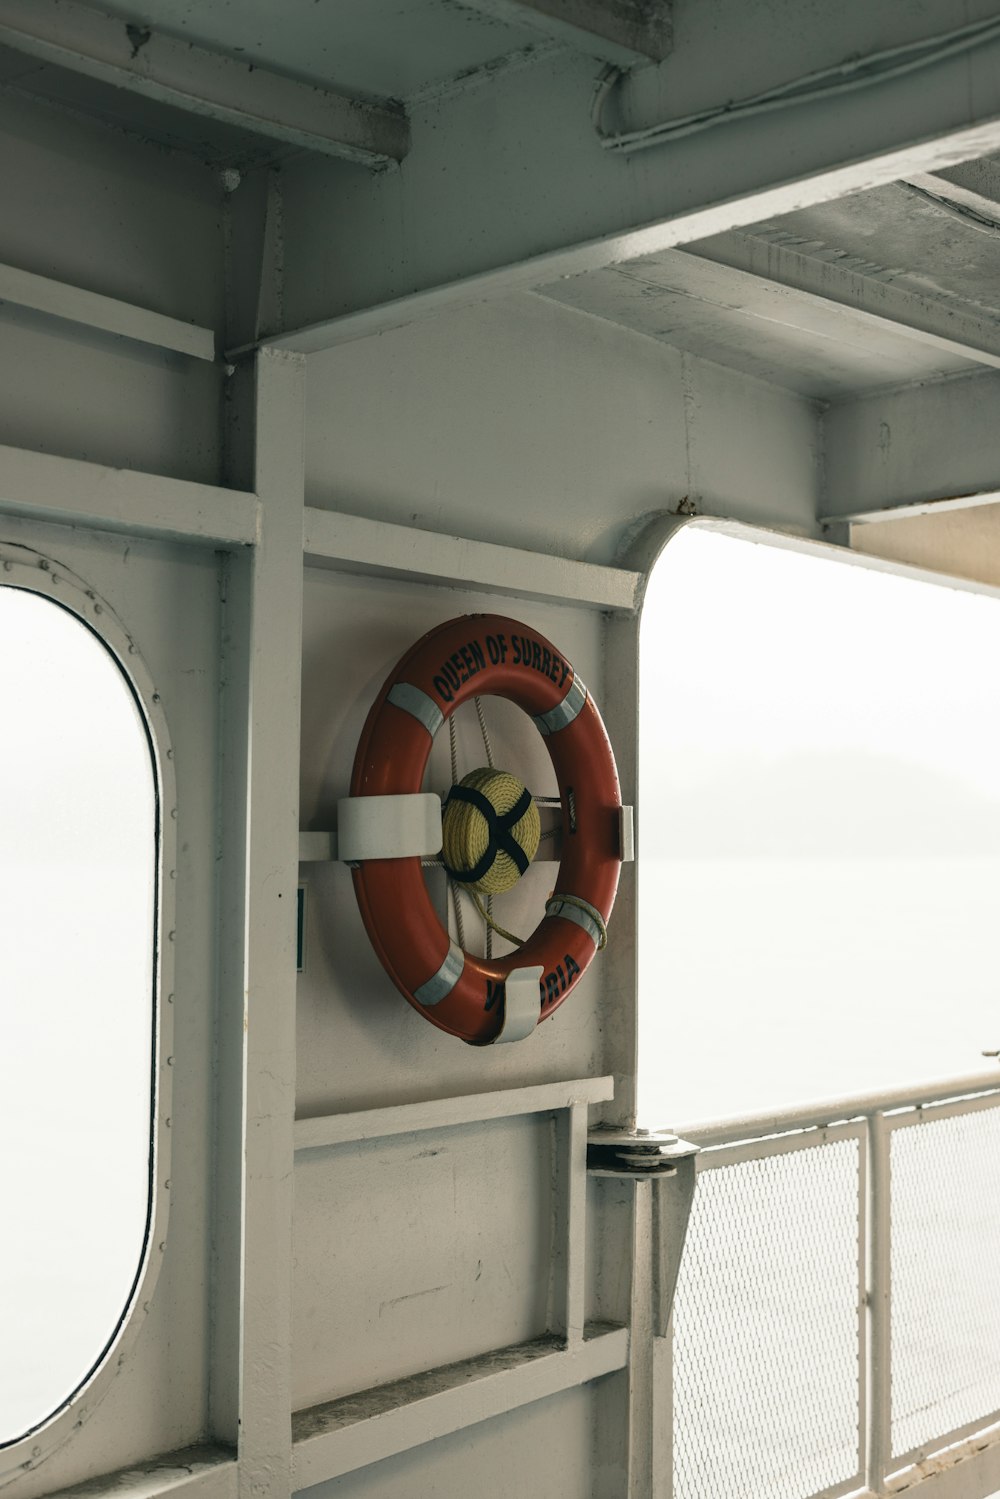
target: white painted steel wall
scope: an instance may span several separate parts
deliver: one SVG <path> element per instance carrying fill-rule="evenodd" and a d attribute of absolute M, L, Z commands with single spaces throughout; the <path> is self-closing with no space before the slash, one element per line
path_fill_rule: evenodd
<path fill-rule="evenodd" d="M 310 358 L 307 487 L 311 505 L 601 563 L 614 563 L 635 522 L 688 500 L 702 510 L 810 534 L 814 531 L 820 479 L 819 408 L 781 390 L 527 294 L 457 310 Z"/>
<path fill-rule="evenodd" d="M 608 957 L 596 963 L 570 1004 L 524 1045 L 479 1053 L 425 1025 L 394 992 L 367 945 L 344 868 L 310 867 L 306 968 L 295 999 L 291 959 L 297 825 L 326 828 L 348 779 L 359 727 L 385 672 L 421 631 L 461 610 L 496 609 L 536 624 L 564 648 L 607 709 L 627 798 L 634 786 L 634 615 L 603 612 L 609 599 L 633 600 L 635 579 L 623 571 L 584 574 L 566 561 L 620 566 L 645 519 L 681 505 L 812 535 L 823 490 L 822 424 L 811 403 L 524 293 L 450 312 L 310 358 L 306 379 L 298 356 L 264 355 L 255 397 L 247 374 L 33 312 L 0 310 L 0 443 L 1 501 L 1 534 L 48 546 L 116 603 L 161 690 L 178 753 L 180 962 L 172 1220 L 163 1273 L 136 1356 L 81 1433 L 8 1492 L 29 1499 L 204 1441 L 169 1481 L 224 1499 L 238 1478 L 246 1494 L 284 1496 L 295 1483 L 290 1411 L 537 1336 L 554 1323 L 561 1219 L 580 1229 L 578 1153 L 566 1186 L 552 1111 L 304 1154 L 292 1170 L 293 1118 L 616 1074 L 618 1113 L 628 1113 L 633 1067 L 632 872 L 627 870 Z M 226 202 L 217 174 L 110 130 L 8 95 L 0 97 L 5 193 L 0 262 L 226 335 L 245 324 L 258 268 L 249 242 L 226 289 Z M 458 1493 L 618 1498 L 649 1493 L 656 1433 L 636 1428 L 628 1390 L 652 1391 L 653 1367 L 624 1369 L 621 1338 L 601 1362 L 581 1339 L 520 1405 L 517 1379 L 453 1400 L 436 1440 L 320 1484 L 327 1499 Z M 648 1194 L 602 1180 L 589 1190 L 587 1318 L 627 1324 L 645 1293 L 652 1219 Z M 287 227 L 291 313 L 326 308 L 332 201 L 339 235 L 357 239 L 371 227 L 336 190 L 309 219 L 314 168 L 295 165 L 300 192 Z M 372 521 L 345 570 L 317 544 L 302 567 L 303 504 Z M 465 548 L 476 591 L 459 588 L 454 537 L 528 550 L 534 557 Z M 119 1487 L 145 1493 L 168 1481 L 144 1471 Z M 364 287 L 357 265 L 341 278 L 344 306 Z M 515 741 L 509 713 L 498 712 L 497 745 Z M 462 268 L 461 243 L 450 262 L 438 242 L 436 271 Z M 426 532 L 443 537 L 442 584 Z M 54 512 L 75 519 L 75 530 L 38 525 Z M 344 167 L 329 167 L 322 186 L 342 186 Z M 37 463 L 39 452 L 93 465 Z M 590 225 L 577 179 L 580 230 Z M 302 727 L 299 765 L 300 613 Z"/>
<path fill-rule="evenodd" d="M 3 164 L 4 211 L 0 218 L 0 263 L 198 326 L 218 328 L 223 317 L 223 194 L 219 177 L 198 163 L 154 149 L 122 133 L 0 90 L 0 158 Z M 223 367 L 16 307 L 5 299 L 0 344 L 0 443 L 209 483 L 221 480 Z"/>
<path fill-rule="evenodd" d="M 273 380 L 262 387 L 255 416 L 221 368 L 34 313 L 6 311 L 0 361 L 8 391 L 0 435 L 8 445 L 210 484 L 224 474 L 260 494 L 262 522 L 211 490 L 172 493 L 140 478 L 120 496 L 73 468 L 51 471 L 67 494 L 48 496 L 38 468 L 23 502 L 23 465 L 11 457 L 7 501 L 31 513 L 34 500 L 127 527 L 130 508 L 156 530 L 201 531 L 198 550 L 132 540 L 73 539 L 73 565 L 105 589 L 148 644 L 149 666 L 166 684 L 190 674 L 176 712 L 208 715 L 185 756 L 203 846 L 221 834 L 222 884 L 215 895 L 207 852 L 177 892 L 190 905 L 203 977 L 189 986 L 187 1069 L 178 1083 L 174 1222 L 156 1306 L 131 1370 L 68 1445 L 10 1490 L 28 1498 L 204 1440 L 239 1447 L 246 1481 L 278 1493 L 288 1486 L 287 1412 L 540 1335 L 553 1323 L 551 1264 L 559 1258 L 558 1132 L 548 1112 L 304 1155 L 296 1168 L 294 1238 L 279 1164 L 293 1117 L 569 1079 L 631 1074 L 632 1023 L 626 981 L 609 1004 L 610 969 L 597 962 L 568 1006 L 525 1045 L 481 1053 L 440 1034 L 408 1009 L 382 974 L 362 930 L 345 868 L 308 866 L 307 972 L 299 979 L 297 1087 L 272 1055 L 289 1037 L 287 953 L 278 965 L 264 929 L 251 924 L 249 941 L 275 982 L 250 1009 L 251 1049 L 240 1062 L 245 717 L 258 693 L 261 783 L 249 783 L 252 825 L 285 807 L 261 857 L 295 829 L 294 722 L 271 717 L 279 684 L 298 674 L 292 659 L 297 588 L 303 584 L 302 826 L 329 827 L 372 694 L 414 635 L 461 610 L 497 609 L 541 627 L 566 651 L 601 701 L 605 696 L 606 615 L 576 594 L 618 588 L 611 574 L 582 579 L 559 558 L 612 564 L 643 517 L 684 501 L 810 533 L 817 502 L 818 412 L 806 402 L 525 295 L 455 313 L 312 359 L 308 373 L 305 492 L 309 504 L 432 533 L 525 548 L 536 558 L 471 553 L 475 593 L 394 576 L 377 579 L 378 531 L 362 576 L 325 562 L 302 569 L 294 517 L 295 415 Z M 25 203 L 0 233 L 0 260 L 175 317 L 222 329 L 223 193 L 213 174 L 88 125 L 68 153 L 63 121 L 6 103 L 14 189 Z M 546 1491 L 556 1497 L 621 1494 L 629 1385 L 623 1372 L 574 1386 L 581 1368 L 555 1377 L 551 1395 L 326 1484 L 333 1495 Z M 631 1190 L 595 1189 L 605 1226 L 591 1228 L 588 1316 L 622 1324 L 630 1317 Z M 284 452 L 265 492 L 249 461 L 254 428 L 273 417 Z M 254 585 L 244 553 L 220 564 L 210 552 L 212 530 L 250 540 L 264 526 Z M 254 1152 L 243 1167 L 238 1118 L 245 1068 Z M 628 786 L 633 729 L 608 717 Z M 504 706 L 492 715 L 499 754 L 519 737 Z M 143 559 L 149 550 L 172 559 L 162 588 Z M 232 384 L 230 441 L 225 458 L 219 404 Z M 627 870 L 616 942 L 629 953 Z M 548 780 L 544 750 L 528 743 L 534 780 Z M 238 1282 L 258 1287 L 240 1314 Z M 214 791 L 221 710 L 221 793 Z M 287 629 L 283 645 L 258 610 Z M 29 212 L 43 182 L 45 212 Z M 503 585 L 489 591 L 494 559 Z"/>

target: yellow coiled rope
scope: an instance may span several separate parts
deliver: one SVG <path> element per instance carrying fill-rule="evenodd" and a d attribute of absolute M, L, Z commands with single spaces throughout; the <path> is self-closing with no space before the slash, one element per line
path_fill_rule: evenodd
<path fill-rule="evenodd" d="M 449 876 L 467 889 L 484 919 L 496 932 L 518 946 L 520 939 L 496 924 L 475 892 L 492 896 L 512 889 L 537 853 L 541 832 L 538 809 L 523 783 L 512 774 L 489 767 L 475 769 L 454 785 L 444 806 L 442 818 L 442 859 Z"/>
<path fill-rule="evenodd" d="M 539 811 L 522 782 L 510 773 L 490 768 L 479 768 L 464 776 L 446 802 L 442 819 L 444 863 L 458 881 L 485 894 L 501 894 L 513 888 L 537 852 L 541 833 Z M 479 794 L 476 798 L 467 800 L 453 794 L 463 787 Z M 510 815 L 521 802 L 525 806 L 516 821 L 511 821 Z M 522 852 L 523 864 L 510 850 L 511 841 Z M 491 818 L 483 803 L 487 802 L 495 815 Z"/>

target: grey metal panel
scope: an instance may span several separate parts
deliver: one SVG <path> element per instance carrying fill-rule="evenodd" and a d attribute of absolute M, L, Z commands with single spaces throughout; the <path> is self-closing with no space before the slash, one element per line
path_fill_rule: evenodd
<path fill-rule="evenodd" d="M 596 1488 L 592 1447 L 595 1427 L 602 1417 L 610 1378 L 597 1385 L 583 1385 L 520 1405 L 473 1426 L 455 1430 L 421 1446 L 305 1490 L 316 1499 L 413 1499 L 416 1494 L 475 1494 L 487 1483 L 493 1484 L 495 1498 L 542 1493 L 550 1499 L 580 1499 L 600 1495 L 602 1499 L 620 1499 L 620 1488 Z M 498 1371 L 492 1382 L 500 1387 L 504 1375 Z M 611 1483 L 620 1481 L 619 1473 L 608 1473 Z M 560 1356 L 549 1354 L 554 1364 Z M 539 1360 L 539 1374 L 546 1364 Z"/>
<path fill-rule="evenodd" d="M 299 1409 L 543 1334 L 546 1330 L 553 1142 L 549 1120 L 542 1114 L 342 1146 L 335 1152 L 310 1152 L 299 1156 L 295 1170 L 294 1408 Z M 340 1222 L 341 1232 L 331 1239 L 330 1222 Z"/>
<path fill-rule="evenodd" d="M 819 504 L 818 411 L 799 397 L 535 297 L 512 297 L 335 349 L 311 359 L 308 371 L 310 502 L 336 504 L 338 495 L 366 494 L 366 517 L 550 554 L 550 598 L 574 597 L 564 589 L 560 557 L 617 565 L 623 539 L 654 512 L 675 510 L 686 496 L 698 510 L 809 532 Z M 564 647 L 603 708 L 601 679 L 566 648 L 555 625 L 549 637 Z"/>

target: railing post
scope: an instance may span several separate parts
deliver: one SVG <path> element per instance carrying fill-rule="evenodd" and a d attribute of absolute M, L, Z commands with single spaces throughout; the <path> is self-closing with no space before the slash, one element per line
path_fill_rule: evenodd
<path fill-rule="evenodd" d="M 674 1406 L 673 1383 L 673 1326 L 671 1317 L 665 1335 L 654 1342 L 653 1396 L 654 1421 L 652 1459 L 654 1482 L 654 1499 L 674 1499 Z"/>
<path fill-rule="evenodd" d="M 672 1463 L 672 1306 L 695 1188 L 697 1147 L 669 1132 L 598 1128 L 589 1135 L 587 1157 L 590 1174 L 632 1181 L 631 1267 L 626 1462 L 625 1499 L 671 1499 L 673 1492 Z"/>
<path fill-rule="evenodd" d="M 892 1131 L 883 1111 L 871 1113 L 868 1120 L 870 1201 L 868 1300 L 868 1428 L 867 1483 L 873 1495 L 882 1495 L 892 1456 L 891 1402 L 891 1179 L 890 1148 Z"/>
<path fill-rule="evenodd" d="M 585 1283 L 588 1104 L 578 1100 L 555 1116 L 556 1185 L 554 1242 L 551 1264 L 549 1330 L 563 1335 L 569 1347 L 583 1342 L 585 1314 Z"/>

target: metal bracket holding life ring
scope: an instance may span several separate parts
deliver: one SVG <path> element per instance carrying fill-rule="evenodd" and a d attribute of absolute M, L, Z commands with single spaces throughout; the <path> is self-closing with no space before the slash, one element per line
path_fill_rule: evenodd
<path fill-rule="evenodd" d="M 349 797 L 339 803 L 339 857 L 354 862 L 353 879 L 362 918 L 374 949 L 392 981 L 408 1001 L 437 1027 L 476 1045 L 523 1037 L 564 1002 L 596 954 L 614 903 L 621 865 L 621 796 L 613 752 L 597 707 L 567 659 L 533 628 L 499 615 L 467 615 L 443 623 L 417 641 L 386 680 L 367 717 L 356 753 Z M 562 850 L 555 890 L 536 929 L 516 952 L 492 959 L 477 958 L 452 941 L 432 904 L 418 856 L 390 857 L 357 830 L 368 798 L 391 798 L 419 821 L 428 798 L 420 789 L 435 735 L 455 709 L 477 694 L 506 697 L 531 717 L 543 737 L 558 781 L 563 818 Z"/>

